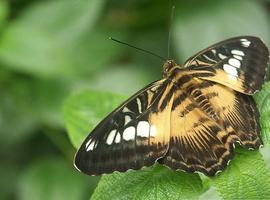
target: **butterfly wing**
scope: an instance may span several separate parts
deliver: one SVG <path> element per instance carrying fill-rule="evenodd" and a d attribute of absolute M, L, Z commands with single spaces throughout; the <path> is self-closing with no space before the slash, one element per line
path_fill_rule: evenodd
<path fill-rule="evenodd" d="M 211 113 L 208 112 L 210 106 L 217 117 L 217 121 L 225 128 L 228 134 L 235 138 L 235 140 L 239 142 L 241 146 L 250 149 L 258 149 L 262 143 L 259 135 L 260 131 L 259 120 L 259 113 L 255 103 L 252 97 L 247 95 L 244 95 L 229 88 L 219 84 L 212 82 L 196 79 L 195 80 L 198 86 L 204 86 L 199 88 L 200 94 L 197 99 L 193 99 L 198 102 L 198 104 L 207 102 L 208 106 L 202 106 L 201 108 L 211 117 Z"/>
<path fill-rule="evenodd" d="M 165 157 L 158 161 L 174 169 L 181 169 L 190 172 L 199 171 L 211 177 L 226 167 L 228 162 L 233 156 L 233 143 L 238 142 L 244 147 L 250 149 L 258 149 L 261 144 L 259 136 L 260 127 L 259 126 L 259 114 L 254 101 L 250 96 L 242 94 L 220 84 L 200 79 L 195 77 L 184 84 L 176 92 L 174 96 L 174 101 L 171 114 L 171 135 L 169 149 Z"/>
<path fill-rule="evenodd" d="M 175 94 L 174 99 L 174 103 L 172 107 L 171 118 L 171 127 L 170 132 L 171 134 L 168 152 L 165 157 L 161 158 L 159 162 L 168 166 L 173 169 L 177 170 L 181 169 L 188 172 L 193 172 L 198 171 L 210 176 L 215 175 L 216 172 L 224 169 L 228 162 L 233 156 L 233 138 L 229 136 L 224 128 L 214 119 L 214 115 L 209 115 L 201 109 L 201 105 L 194 101 L 190 93 L 185 90 L 179 89 Z M 196 95 L 196 91 L 195 93 L 192 95 Z"/>
<path fill-rule="evenodd" d="M 267 48 L 263 42 L 259 38 L 251 36 L 240 36 L 242 37 L 237 37 L 226 40 L 213 45 L 195 55 L 187 60 L 184 66 L 190 70 L 192 70 L 194 74 L 202 79 L 211 81 L 216 82 L 231 88 L 239 92 L 246 94 L 252 94 L 256 91 L 260 89 L 264 81 L 265 76 L 266 72 L 266 68 L 269 60 L 269 53 Z"/>
<path fill-rule="evenodd" d="M 75 163 L 76 168 L 85 173 L 91 175 L 99 175 L 105 173 L 110 173 L 116 171 L 125 171 L 129 169 L 139 169 L 143 167 L 152 165 L 156 160 L 165 155 L 168 147 L 170 130 L 170 114 L 173 98 L 172 85 L 166 80 L 160 80 L 149 85 L 134 95 L 104 119 L 97 126 L 88 136 L 82 144 L 75 157 Z"/>

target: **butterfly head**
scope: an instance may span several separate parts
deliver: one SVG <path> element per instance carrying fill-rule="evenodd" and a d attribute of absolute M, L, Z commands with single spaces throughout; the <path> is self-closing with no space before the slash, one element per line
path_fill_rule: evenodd
<path fill-rule="evenodd" d="M 173 68 L 177 65 L 174 60 L 168 60 L 164 63 L 163 68 L 163 77 L 167 77 L 171 72 Z"/>

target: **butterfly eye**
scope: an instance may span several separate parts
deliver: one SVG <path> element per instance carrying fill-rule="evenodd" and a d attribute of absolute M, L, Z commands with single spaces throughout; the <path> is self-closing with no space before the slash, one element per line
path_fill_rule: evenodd
<path fill-rule="evenodd" d="M 170 70 L 174 65 L 172 61 L 167 61 L 164 66 L 164 72 L 166 72 L 170 71 Z"/>

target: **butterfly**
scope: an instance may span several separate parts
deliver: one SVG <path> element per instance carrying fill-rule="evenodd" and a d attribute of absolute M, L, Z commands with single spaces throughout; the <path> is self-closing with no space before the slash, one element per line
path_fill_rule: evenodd
<path fill-rule="evenodd" d="M 187 60 L 183 65 L 178 65 L 172 60 L 167 60 L 163 66 L 163 77 L 159 80 L 152 82 L 132 96 L 101 121 L 85 139 L 75 156 L 74 165 L 80 171 L 89 175 L 99 175 L 116 171 L 124 172 L 130 169 L 138 170 L 143 167 L 150 166 L 157 162 L 175 170 L 183 170 L 187 172 L 201 172 L 208 176 L 212 176 L 225 169 L 234 155 L 234 143 L 238 142 L 242 147 L 249 149 L 258 149 L 262 144 L 260 137 L 259 113 L 252 96 L 256 91 L 260 90 L 265 78 L 266 70 L 269 59 L 269 52 L 266 46 L 259 38 L 251 36 L 242 36 L 225 40 L 206 48 Z"/>

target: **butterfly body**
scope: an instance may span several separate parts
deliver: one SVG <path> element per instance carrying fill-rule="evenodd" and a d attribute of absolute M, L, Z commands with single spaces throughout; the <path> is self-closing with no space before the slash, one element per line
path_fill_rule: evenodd
<path fill-rule="evenodd" d="M 152 166 L 156 161 L 175 170 L 183 170 L 189 172 L 201 172 L 209 176 L 215 175 L 218 171 L 222 171 L 233 157 L 234 143 L 238 142 L 242 147 L 250 149 L 258 149 L 262 143 L 260 137 L 259 114 L 251 95 L 261 88 L 264 78 L 269 55 L 267 48 L 258 38 L 250 36 L 235 37 L 216 44 L 191 57 L 183 66 L 177 64 L 172 60 L 167 60 L 163 66 L 163 78 L 150 84 L 132 96 L 109 115 L 89 134 L 78 151 L 75 158 L 75 166 L 84 173 L 91 175 L 98 175 L 115 171 L 123 172 L 129 169 L 139 169 L 145 166 Z"/>

